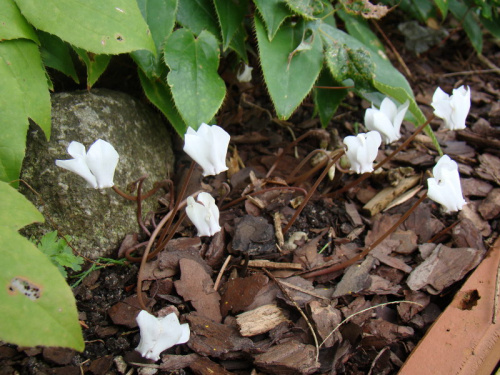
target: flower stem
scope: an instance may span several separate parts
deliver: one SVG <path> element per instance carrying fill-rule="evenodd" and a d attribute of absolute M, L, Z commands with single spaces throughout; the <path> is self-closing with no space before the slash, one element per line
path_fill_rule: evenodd
<path fill-rule="evenodd" d="M 336 163 L 345 152 L 344 150 L 338 150 L 336 155 L 327 165 L 323 171 L 309 191 L 301 204 L 295 212 L 291 219 L 288 223 L 283 230 L 283 235 L 287 232 L 296 220 L 299 215 L 306 205 L 321 182 L 326 176 L 331 167 Z"/>
<path fill-rule="evenodd" d="M 314 270 L 301 275 L 302 277 L 306 278 L 310 278 L 324 275 L 347 268 L 356 262 L 362 259 L 372 250 L 377 246 L 398 228 L 409 216 L 427 196 L 427 193 L 424 193 L 406 213 L 388 230 L 374 242 L 363 250 L 361 253 L 346 261 L 339 264 L 336 264 L 327 268 L 319 270 Z"/>
<path fill-rule="evenodd" d="M 403 143 L 388 156 L 380 162 L 374 167 L 374 171 L 378 170 L 385 164 L 389 161 L 399 152 L 407 146 L 418 134 L 422 132 L 427 125 L 436 117 L 433 115 L 424 123 L 417 128 L 411 136 L 406 139 Z M 325 197 L 336 198 L 341 194 L 355 186 L 359 184 L 366 179 L 371 176 L 373 172 L 362 174 L 359 178 L 346 185 L 342 188 L 332 193 L 325 195 Z"/>

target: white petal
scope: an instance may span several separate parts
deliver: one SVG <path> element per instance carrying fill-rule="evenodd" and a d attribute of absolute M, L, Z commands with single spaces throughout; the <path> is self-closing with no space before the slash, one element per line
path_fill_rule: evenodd
<path fill-rule="evenodd" d="M 399 139 L 399 134 L 397 134 L 391 121 L 384 113 L 378 111 L 373 114 L 374 120 L 374 124 L 375 130 L 379 132 L 383 139 L 384 143 L 388 144 L 393 142 Z"/>
<path fill-rule="evenodd" d="M 466 202 L 463 197 L 457 163 L 452 160 L 446 155 L 442 156 L 436 165 L 433 169 L 434 178 L 428 178 L 428 185 L 429 189 L 428 194 L 429 198 L 444 206 L 447 212 L 460 210 Z"/>
<path fill-rule="evenodd" d="M 254 69 L 246 64 L 244 64 L 244 66 L 242 70 L 240 69 L 237 74 L 237 78 L 239 82 L 250 82 L 252 78 L 252 70 Z"/>
<path fill-rule="evenodd" d="M 88 186 L 96 189 L 98 188 L 97 181 L 93 174 L 91 172 L 86 163 L 84 158 L 78 156 L 78 158 L 67 160 L 56 160 L 55 164 L 60 167 L 68 170 L 75 173 L 84 178 L 87 182 Z"/>
<path fill-rule="evenodd" d="M 197 229 L 199 237 L 204 236 L 211 236 L 211 232 L 209 222 L 205 219 L 211 215 L 209 211 L 206 207 L 199 203 L 195 202 L 193 197 L 188 197 L 187 200 L 186 214 Z"/>
<path fill-rule="evenodd" d="M 438 87 L 433 95 L 433 99 L 431 105 L 434 109 L 434 114 L 438 117 L 442 118 L 444 121 L 446 126 L 450 129 L 451 123 L 451 119 L 452 109 L 450 105 L 450 96 Z"/>
<path fill-rule="evenodd" d="M 390 120 L 392 122 L 395 117 L 397 113 L 397 107 L 396 105 L 390 98 L 386 97 L 386 99 L 385 97 L 381 103 L 380 110 L 380 111 L 386 115 Z"/>
<path fill-rule="evenodd" d="M 397 135 L 398 139 L 402 136 L 400 134 L 400 129 L 402 122 L 409 107 L 410 103 L 408 99 L 405 103 L 398 108 L 397 113 L 393 119 L 393 124 L 394 130 Z"/>
<path fill-rule="evenodd" d="M 140 352 L 143 357 L 151 359 L 155 361 L 159 359 L 159 353 L 155 355 L 153 352 L 155 351 L 155 347 L 158 340 L 158 335 L 160 331 L 160 325 L 157 318 L 146 311 L 142 309 L 136 318 L 136 320 L 140 329 L 140 342 L 136 350 Z"/>
<path fill-rule="evenodd" d="M 190 329 L 188 324 L 186 323 L 180 325 L 181 331 L 181 335 L 176 344 L 182 344 L 187 342 L 190 338 Z"/>
<path fill-rule="evenodd" d="M 67 149 L 68 152 L 73 158 L 84 157 L 86 156 L 86 152 L 85 147 L 84 145 L 78 142 L 74 141 L 72 141 L 69 145 Z"/>
<path fill-rule="evenodd" d="M 450 130 L 458 130 L 465 129 L 466 125 L 465 122 L 470 109 L 471 104 L 470 97 L 470 88 L 465 89 L 462 85 L 459 89 L 454 89 L 450 105 L 452 109 L 451 118 L 451 123 Z"/>
<path fill-rule="evenodd" d="M 226 165 L 226 157 L 229 144 L 230 140 L 230 135 L 223 129 L 216 125 L 214 125 L 211 127 L 213 143 L 212 152 L 212 162 L 215 168 L 216 174 L 218 174 L 229 169 Z"/>
<path fill-rule="evenodd" d="M 377 130 L 375 129 L 374 118 L 374 114 L 379 110 L 372 108 L 368 108 L 365 112 L 364 120 L 364 124 L 367 129 L 370 130 Z"/>
<path fill-rule="evenodd" d="M 119 157 L 118 153 L 111 144 L 103 140 L 99 139 L 90 146 L 88 153 L 87 151 L 86 161 L 89 168 L 96 178 L 98 187 L 99 189 L 111 187 L 114 185 L 113 179 L 116 167 L 118 163 Z"/>
<path fill-rule="evenodd" d="M 201 137 L 197 134 L 185 134 L 185 142 L 183 150 L 198 164 L 202 167 L 204 176 L 209 175 L 215 174 L 215 170 L 210 160 L 210 154 L 209 145 L 206 138 L 205 139 Z"/>

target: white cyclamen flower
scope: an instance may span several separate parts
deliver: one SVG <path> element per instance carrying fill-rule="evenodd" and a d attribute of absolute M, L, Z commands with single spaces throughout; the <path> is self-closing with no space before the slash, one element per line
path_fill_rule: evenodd
<path fill-rule="evenodd" d="M 364 119 L 365 125 L 368 130 L 375 130 L 379 132 L 383 139 L 384 143 L 388 144 L 397 140 L 401 137 L 400 130 L 401 125 L 409 105 L 409 101 L 408 100 L 398 108 L 392 100 L 387 97 L 383 99 L 380 109 L 375 108 L 372 103 L 372 107 L 366 110 Z"/>
<path fill-rule="evenodd" d="M 212 236 L 221 230 L 219 223 L 219 210 L 213 197 L 209 193 L 203 192 L 198 194 L 197 201 L 191 196 L 187 198 L 187 202 L 186 213 L 190 220 L 196 227 L 198 231 L 198 236 Z"/>
<path fill-rule="evenodd" d="M 356 136 L 348 136 L 344 138 L 344 144 L 347 146 L 346 155 L 349 160 L 351 165 L 350 170 L 360 174 L 373 171 L 373 162 L 376 158 L 381 141 L 381 135 L 376 131 L 371 131 L 367 133 L 360 133 Z"/>
<path fill-rule="evenodd" d="M 197 131 L 189 127 L 185 135 L 184 151 L 197 163 L 203 168 L 203 176 L 216 175 L 228 169 L 225 160 L 230 139 L 230 135 L 223 129 L 216 125 L 209 126 L 203 122 Z"/>
<path fill-rule="evenodd" d="M 449 212 L 461 210 L 466 203 L 463 197 L 457 163 L 449 158 L 449 156 L 443 155 L 433 169 L 433 176 L 435 177 L 427 179 L 428 187 L 428 197 L 440 204 L 445 208 L 446 212 Z"/>
<path fill-rule="evenodd" d="M 145 358 L 156 361 L 160 359 L 159 354 L 174 345 L 186 343 L 190 337 L 190 330 L 188 324 L 180 324 L 178 318 L 174 312 L 164 317 L 158 318 L 150 314 L 146 310 L 141 310 L 136 319 L 140 329 L 140 342 L 136 350 Z"/>
<path fill-rule="evenodd" d="M 56 165 L 73 172 L 79 175 L 85 179 L 90 187 L 97 189 L 101 189 L 111 187 L 114 185 L 113 179 L 116 167 L 119 159 L 119 155 L 112 145 L 104 140 L 99 139 L 91 145 L 87 153 L 85 151 L 85 146 L 78 142 L 72 141 L 68 147 L 67 152 L 75 159 L 65 160 L 56 160 Z"/>
<path fill-rule="evenodd" d="M 465 122 L 471 106 L 470 92 L 470 88 L 462 86 L 457 89 L 454 89 L 451 96 L 445 93 L 439 86 L 434 93 L 431 105 L 434 109 L 434 115 L 443 119 L 446 127 L 450 130 L 456 130 L 465 129 L 466 125 Z"/>
<path fill-rule="evenodd" d="M 237 74 L 237 78 L 239 82 L 243 83 L 250 82 L 252 78 L 252 73 L 253 67 L 251 67 L 246 64 L 244 64 L 243 68 L 240 68 Z"/>

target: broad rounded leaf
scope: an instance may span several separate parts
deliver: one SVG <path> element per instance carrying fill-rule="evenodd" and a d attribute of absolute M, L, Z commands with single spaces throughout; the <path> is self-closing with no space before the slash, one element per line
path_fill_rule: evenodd
<path fill-rule="evenodd" d="M 153 78 L 161 77 L 163 73 L 166 69 L 163 63 L 163 47 L 166 39 L 172 32 L 175 22 L 178 4 L 178 0 L 138 0 L 138 4 L 142 14 L 150 29 L 155 45 L 157 53 L 156 56 L 150 51 L 144 50 L 133 51 L 131 55 L 138 65 L 148 77 Z"/>
<path fill-rule="evenodd" d="M 37 45 L 31 41 L 23 39 L 0 42 L 0 101 L 2 108 L 2 130 L 0 136 L 0 181 L 11 181 L 18 178 L 25 151 L 26 137 L 30 118 L 37 123 L 49 138 L 51 122 L 50 116 L 51 106 L 46 77 Z"/>
<path fill-rule="evenodd" d="M 305 97 L 309 93 L 321 70 L 323 61 L 322 44 L 319 35 L 306 28 L 305 22 L 288 22 L 279 29 L 270 43 L 263 23 L 259 17 L 255 17 L 255 25 L 262 68 L 266 84 L 277 113 L 280 118 L 288 119 Z"/>
<path fill-rule="evenodd" d="M 29 39 L 38 43 L 38 38 L 32 27 L 21 14 L 17 6 L 13 0 L 0 0 L 0 18 L 1 22 L 0 31 L 0 41 L 22 38 Z"/>
<path fill-rule="evenodd" d="M 224 82 L 217 73 L 219 61 L 219 49 L 217 39 L 207 31 L 202 31 L 196 39 L 192 32 L 186 29 L 178 29 L 167 39 L 165 50 L 165 60 L 170 70 L 166 79 L 171 89 L 175 104 L 180 114 L 188 126 L 197 129 L 203 122 L 208 123 L 216 113 L 223 101 L 226 91 Z"/>
<path fill-rule="evenodd" d="M 155 52 L 154 43 L 149 30 L 143 18 L 135 0 L 116 0 L 112 1 L 92 0 L 46 0 L 42 1 L 16 0 L 21 12 L 32 25 L 39 29 L 57 36 L 75 46 L 96 54 L 117 54 L 130 52 L 136 50 L 145 49 Z"/>

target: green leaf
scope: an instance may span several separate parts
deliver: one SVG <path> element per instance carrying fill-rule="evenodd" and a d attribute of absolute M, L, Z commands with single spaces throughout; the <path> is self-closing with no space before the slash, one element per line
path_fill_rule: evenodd
<path fill-rule="evenodd" d="M 481 17 L 481 22 L 484 27 L 496 38 L 500 39 L 500 15 L 498 14 L 492 14 L 492 19 L 486 19 L 488 18 Z"/>
<path fill-rule="evenodd" d="M 262 70 L 266 84 L 278 116 L 285 119 L 290 116 L 310 91 L 322 68 L 323 56 L 321 38 L 302 21 L 296 23 L 288 22 L 280 28 L 271 42 L 267 37 L 264 25 L 259 17 L 255 17 L 255 25 Z"/>
<path fill-rule="evenodd" d="M 212 0 L 179 0 L 179 5 L 177 15 L 177 22 L 186 28 L 190 29 L 194 34 L 199 35 L 204 30 L 208 31 L 214 35 L 220 41 L 221 34 L 219 28 L 214 6 Z"/>
<path fill-rule="evenodd" d="M 96 54 L 115 54 L 126 53 L 136 50 L 144 49 L 155 52 L 154 43 L 149 30 L 142 16 L 135 0 L 116 0 L 112 1 L 92 0 L 46 0 L 42 1 L 22 0 L 15 0 L 25 18 L 36 28 L 55 35 L 77 47 Z"/>
<path fill-rule="evenodd" d="M 166 38 L 171 34 L 175 23 L 176 15 L 178 4 L 178 0 L 138 0 L 138 4 L 142 14 L 150 29 L 155 44 L 157 55 L 145 50 L 134 51 L 130 54 L 134 60 L 149 78 L 157 78 L 162 76 L 165 72 L 165 68 L 162 60 L 163 54 L 163 49 Z"/>
<path fill-rule="evenodd" d="M 321 123 L 324 128 L 328 125 L 331 119 L 337 110 L 340 104 L 347 94 L 349 90 L 334 88 L 341 86 L 340 84 L 333 79 L 330 73 L 327 69 L 323 68 L 316 84 L 318 87 L 314 89 L 314 100 L 316 108 L 320 118 Z"/>
<path fill-rule="evenodd" d="M 326 48 L 335 48 L 336 45 L 341 44 L 355 51 L 364 50 L 364 56 L 370 60 L 373 65 L 372 87 L 387 95 L 391 96 L 402 104 L 408 99 L 410 103 L 409 109 L 415 119 L 416 125 L 424 123 L 426 119 L 417 104 L 410 86 L 405 77 L 396 69 L 392 65 L 385 55 L 380 55 L 364 45 L 358 40 L 342 31 L 334 28 L 328 25 L 322 24 L 319 28 L 324 41 Z M 355 88 L 359 95 L 363 95 L 368 91 L 365 85 L 360 88 Z"/>
<path fill-rule="evenodd" d="M 76 83 L 80 83 L 74 66 L 72 57 L 68 45 L 55 35 L 49 34 L 39 30 L 38 34 L 41 44 L 40 53 L 45 66 L 55 69 L 72 78 Z"/>
<path fill-rule="evenodd" d="M 297 14 L 306 19 L 310 20 L 315 19 L 317 14 L 321 13 L 323 10 L 323 3 L 319 0 L 285 0 L 285 2 L 290 9 Z"/>
<path fill-rule="evenodd" d="M 352 48 L 348 45 L 340 41 L 332 40 L 327 44 L 325 52 L 326 61 L 332 75 L 336 81 L 341 82 L 348 80 L 354 81 L 355 86 L 355 90 L 369 90 L 372 84 L 374 76 L 374 64 L 366 47 L 360 48 Z"/>
<path fill-rule="evenodd" d="M 453 15 L 462 25 L 472 45 L 478 54 L 481 54 L 482 52 L 483 43 L 482 32 L 479 21 L 476 14 L 465 4 L 458 0 L 450 0 L 449 5 L 449 10 Z"/>
<path fill-rule="evenodd" d="M 180 136 L 183 138 L 186 132 L 188 127 L 175 107 L 172 95 L 170 88 L 166 84 L 159 80 L 150 80 L 139 68 L 138 72 L 141 83 L 147 97 L 165 116 Z"/>
<path fill-rule="evenodd" d="M 378 38 L 372 31 L 369 26 L 366 20 L 359 16 L 352 15 L 341 9 L 336 14 L 343 20 L 348 33 L 364 44 L 365 46 L 369 47 L 376 52 L 383 53 L 385 56 L 385 49 L 383 45 Z"/>
<path fill-rule="evenodd" d="M 247 13 L 248 9 L 248 0 L 214 0 L 215 7 L 217 14 L 221 31 L 224 51 L 227 49 L 231 41 L 242 24 Z"/>
<path fill-rule="evenodd" d="M 38 38 L 32 27 L 22 15 L 17 6 L 13 0 L 0 0 L 0 41 L 22 38 L 29 39 L 37 43 L 38 43 Z"/>
<path fill-rule="evenodd" d="M 219 61 L 219 49 L 217 39 L 207 31 L 202 31 L 196 39 L 192 32 L 186 29 L 177 29 L 167 40 L 165 50 L 165 60 L 170 70 L 166 79 L 171 89 L 175 104 L 180 114 L 188 126 L 197 129 L 202 122 L 209 122 L 217 112 L 223 101 L 226 91 L 224 82 L 217 73 Z"/>
<path fill-rule="evenodd" d="M 6 183 L 0 181 L 0 256 L 2 260 L 0 276 L 0 311 L 0 320 L 5 323 L 0 325 L 0 340 L 22 346 L 57 346 L 68 347 L 81 351 L 85 349 L 73 294 L 61 275 L 45 256 L 29 241 L 17 233 L 17 229 L 36 221 L 43 221 L 43 217 L 27 199 Z"/>
<path fill-rule="evenodd" d="M 237 53 L 237 54 L 247 65 L 249 62 L 247 52 L 247 46 L 246 44 L 247 36 L 245 28 L 243 24 L 241 24 L 240 27 L 235 34 L 230 44 L 230 48 Z"/>
<path fill-rule="evenodd" d="M 441 16 L 443 20 L 446 18 L 448 10 L 448 1 L 450 0 L 433 0 L 435 4 L 439 10 L 441 14 Z"/>
<path fill-rule="evenodd" d="M 2 108 L 2 130 L 0 134 L 0 181 L 11 181 L 18 178 L 24 156 L 26 139 L 28 127 L 28 118 L 30 118 L 40 126 L 48 138 L 50 134 L 51 120 L 50 116 L 51 106 L 45 71 L 43 67 L 37 45 L 31 41 L 24 39 L 19 39 L 8 41 L 0 42 L 0 101 Z"/>
<path fill-rule="evenodd" d="M 36 207 L 21 194 L 7 183 L 0 181 L 0 195 L 2 198 L 0 201 L 0 226 L 4 228 L 3 230 L 8 230 L 15 231 L 25 226 L 34 222 L 44 222 L 44 217 L 36 208 Z"/>
<path fill-rule="evenodd" d="M 276 33 L 286 18 L 293 15 L 282 0 L 254 0 L 254 3 L 258 10 L 261 16 L 266 28 L 269 41 L 272 41 Z M 256 14 L 253 18 L 257 18 Z"/>
<path fill-rule="evenodd" d="M 85 63 L 87 70 L 87 88 L 90 89 L 95 83 L 106 69 L 111 59 L 112 55 L 96 55 L 90 52 L 88 52 L 80 48 L 73 47 L 75 51 L 78 55 L 81 60 Z"/>

